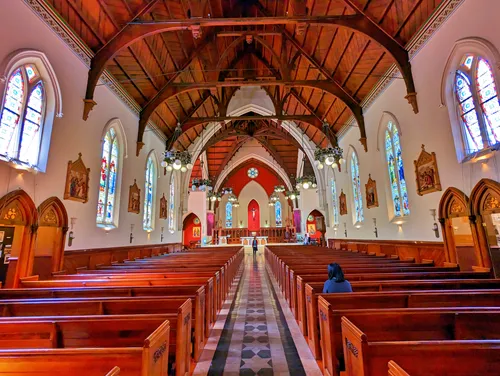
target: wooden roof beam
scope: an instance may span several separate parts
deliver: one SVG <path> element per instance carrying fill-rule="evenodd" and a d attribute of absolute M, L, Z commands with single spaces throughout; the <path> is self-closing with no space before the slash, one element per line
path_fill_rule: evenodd
<path fill-rule="evenodd" d="M 268 151 L 271 156 L 283 169 L 287 175 L 287 176 L 291 176 L 291 173 L 284 161 L 279 154 L 279 153 L 263 136 L 259 136 L 254 138 Z"/>
<path fill-rule="evenodd" d="M 365 34 L 375 40 L 392 55 L 403 76 L 407 90 L 407 94 L 405 97 L 416 115 L 419 112 L 416 91 L 413 78 L 411 64 L 409 60 L 409 55 L 405 48 L 380 26 L 369 17 L 366 14 L 358 5 L 351 0 L 342 0 L 345 4 L 355 11 L 357 15 L 360 15 L 364 17 L 363 25 L 366 30 L 371 29 L 371 34 Z"/>
<path fill-rule="evenodd" d="M 247 142 L 250 137 L 249 136 L 245 136 L 235 144 L 234 145 L 230 152 L 227 153 L 222 162 L 215 176 L 217 177 L 221 176 L 222 173 L 224 169 L 228 164 L 229 162 L 243 145 L 243 144 Z"/>

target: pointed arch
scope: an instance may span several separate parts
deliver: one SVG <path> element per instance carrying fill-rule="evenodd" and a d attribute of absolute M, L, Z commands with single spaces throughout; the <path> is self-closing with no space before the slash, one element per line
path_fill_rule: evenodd
<path fill-rule="evenodd" d="M 146 160 L 145 173 L 145 191 L 144 202 L 143 225 L 143 230 L 150 232 L 154 230 L 155 222 L 156 193 L 157 189 L 158 171 L 158 163 L 155 152 L 154 150 L 151 150 Z"/>

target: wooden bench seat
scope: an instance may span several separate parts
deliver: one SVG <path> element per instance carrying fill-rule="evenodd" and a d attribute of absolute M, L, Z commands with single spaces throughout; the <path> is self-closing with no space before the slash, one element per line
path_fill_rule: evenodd
<path fill-rule="evenodd" d="M 342 331 L 346 370 L 346 376 L 382 376 L 387 374 L 387 365 L 390 360 L 394 361 L 402 367 L 412 376 L 440 376 L 444 375 L 463 376 L 472 376 L 495 375 L 500 367 L 500 340 L 456 340 L 396 341 L 380 341 L 372 340 L 369 334 L 364 333 L 363 326 L 358 327 L 346 318 L 342 318 Z"/>
<path fill-rule="evenodd" d="M 154 330 L 141 341 L 137 340 L 134 346 L 126 347 L 116 347 L 72 348 L 50 348 L 0 349 L 0 374 L 8 376 L 18 375 L 27 376 L 48 376 L 59 375 L 88 376 L 101 376 L 117 364 L 120 366 L 120 376 L 135 376 L 140 375 L 161 376 L 165 375 L 168 369 L 168 355 L 170 328 L 169 321 L 165 321 L 159 325 L 156 325 Z M 20 327 L 17 322 L 15 327 Z"/>
<path fill-rule="evenodd" d="M 363 312 L 367 310 L 387 309 L 408 308 L 427 308 L 462 307 L 470 309 L 472 307 L 500 307 L 500 290 L 482 291 L 451 291 L 422 291 L 402 292 L 398 291 L 377 293 L 327 294 L 321 294 L 318 299 L 319 320 L 317 325 L 318 333 L 311 337 L 314 341 L 309 341 L 310 347 L 315 349 L 317 356 L 321 353 L 325 366 L 330 375 L 334 375 L 332 366 L 329 362 L 335 350 L 335 337 L 339 341 L 340 325 L 339 317 L 335 313 L 341 310 L 346 310 Z M 317 348 L 321 346 L 321 352 Z"/>

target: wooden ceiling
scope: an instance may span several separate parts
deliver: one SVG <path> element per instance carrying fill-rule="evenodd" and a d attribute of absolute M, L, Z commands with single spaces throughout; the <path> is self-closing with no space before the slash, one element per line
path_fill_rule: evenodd
<path fill-rule="evenodd" d="M 170 138 L 177 124 L 181 125 L 183 132 L 174 145 L 180 150 L 187 148 L 210 122 L 226 115 L 228 102 L 241 85 L 260 85 L 269 93 L 282 120 L 294 120 L 316 145 L 326 146 L 353 114 L 358 123 L 362 141 L 364 137 L 364 122 L 360 104 L 394 62 L 399 66 L 406 84 L 409 102 L 417 113 L 416 97 L 408 56 L 404 47 L 426 21 L 443 0 L 46 0 L 96 54 L 92 61 L 86 96 L 85 119 L 93 106 L 93 92 L 103 69 L 107 69 L 138 103 L 142 108 L 138 139 L 138 151 L 141 146 L 143 129 L 148 120 L 152 121 Z M 264 128 L 269 128 L 271 132 L 286 132 L 275 121 L 254 120 L 262 135 L 259 140 L 285 169 L 295 172 L 298 146 L 291 137 L 266 135 Z M 241 136 L 227 132 L 226 138 L 219 138 L 207 148 L 210 174 L 216 174 L 227 158 L 247 137 L 255 138 L 243 130 Z M 219 133 L 238 128 L 238 121 L 227 122 Z M 330 125 L 328 132 L 323 131 L 323 120 Z"/>

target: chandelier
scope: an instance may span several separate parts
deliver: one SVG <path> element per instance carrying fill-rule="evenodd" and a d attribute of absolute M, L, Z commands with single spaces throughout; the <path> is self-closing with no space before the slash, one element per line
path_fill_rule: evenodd
<path fill-rule="evenodd" d="M 229 202 L 234 203 L 238 201 L 237 197 L 231 192 L 229 195 L 228 200 Z"/>
<path fill-rule="evenodd" d="M 207 200 L 208 200 L 212 202 L 219 201 L 221 201 L 222 195 L 223 194 L 211 191 L 207 196 Z"/>
<path fill-rule="evenodd" d="M 289 191 L 286 193 L 286 197 L 291 200 L 299 199 L 300 197 L 300 192 L 297 190 L 292 190 L 294 191 Z"/>
<path fill-rule="evenodd" d="M 197 190 L 201 192 L 210 191 L 213 189 L 211 180 L 209 179 L 193 179 L 192 182 L 192 191 L 197 191 Z"/>
<path fill-rule="evenodd" d="M 274 187 L 274 192 L 281 193 L 285 192 L 285 187 L 282 185 L 278 185 Z"/>
<path fill-rule="evenodd" d="M 193 165 L 191 162 L 191 154 L 187 151 L 181 151 L 183 152 L 173 150 L 163 152 L 164 159 L 161 163 L 162 167 L 166 168 L 167 171 L 178 170 L 185 172 L 192 169 Z"/>
<path fill-rule="evenodd" d="M 343 162 L 343 149 L 338 146 L 333 147 L 323 148 L 317 148 L 314 153 L 315 161 L 314 162 L 318 169 L 323 169 L 325 165 L 330 166 L 334 168 L 338 167 L 340 171 L 340 166 Z"/>
<path fill-rule="evenodd" d="M 231 205 L 236 208 L 240 206 L 240 205 L 238 201 L 235 202 Z"/>
<path fill-rule="evenodd" d="M 269 206 L 271 207 L 275 206 L 275 203 L 274 202 L 270 200 L 268 203 Z"/>
<path fill-rule="evenodd" d="M 275 191 L 271 194 L 270 199 L 270 201 L 275 202 L 279 201 L 280 197 L 278 193 Z"/>
<path fill-rule="evenodd" d="M 311 187 L 314 188 L 318 187 L 317 186 L 316 180 L 314 176 L 302 176 L 304 177 L 297 178 L 296 181 L 297 182 L 296 187 L 298 189 L 302 188 L 301 187 L 307 190 L 308 189 Z"/>

